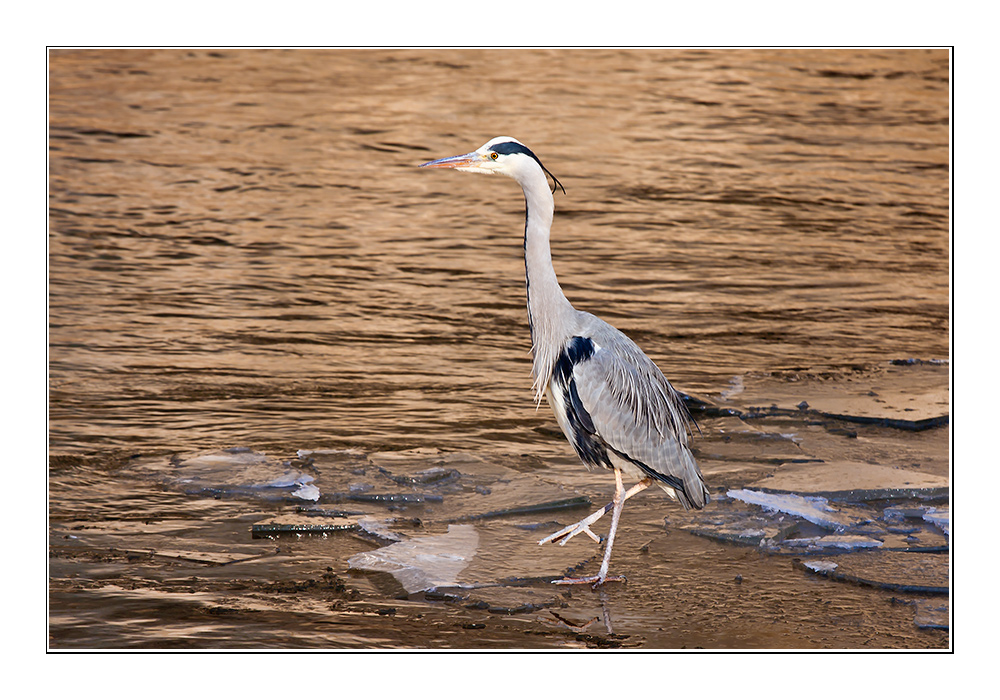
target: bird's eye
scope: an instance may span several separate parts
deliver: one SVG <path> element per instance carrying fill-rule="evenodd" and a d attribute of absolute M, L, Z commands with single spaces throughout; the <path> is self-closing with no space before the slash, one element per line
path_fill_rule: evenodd
<path fill-rule="evenodd" d="M 497 160 L 498 158 L 498 154 L 495 152 L 491 152 L 490 157 L 493 160 Z"/>

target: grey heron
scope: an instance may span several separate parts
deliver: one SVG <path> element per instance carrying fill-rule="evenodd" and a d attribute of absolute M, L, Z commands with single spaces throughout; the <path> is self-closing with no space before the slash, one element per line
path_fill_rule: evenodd
<path fill-rule="evenodd" d="M 550 248 L 550 230 L 554 214 L 554 191 L 559 182 L 527 146 L 510 137 L 497 137 L 470 153 L 424 163 L 421 167 L 454 169 L 458 171 L 507 175 L 521 184 L 526 202 L 526 220 L 524 238 L 528 317 L 532 345 L 534 389 L 537 406 L 545 395 L 565 436 L 588 469 L 603 468 L 613 470 L 616 484 L 612 501 L 586 518 L 539 541 L 539 545 L 559 540 L 562 545 L 581 532 L 601 542 L 589 527 L 610 510 L 612 517 L 601 567 L 596 576 L 559 579 L 555 583 L 591 583 L 595 586 L 623 577 L 607 577 L 614 538 L 625 501 L 655 483 L 686 509 L 702 509 L 710 499 L 703 477 L 688 447 L 691 418 L 681 398 L 651 359 L 625 334 L 591 314 L 575 309 L 563 294 L 553 267 Z M 624 488 L 623 475 L 639 481 L 629 489 Z M 547 176 L 552 177 L 554 185 L 550 191 Z"/>

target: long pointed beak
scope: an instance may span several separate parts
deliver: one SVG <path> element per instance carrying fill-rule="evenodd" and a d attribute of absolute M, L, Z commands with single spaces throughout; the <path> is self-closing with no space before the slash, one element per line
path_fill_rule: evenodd
<path fill-rule="evenodd" d="M 483 156 L 476 152 L 471 152 L 466 154 L 440 159 L 428 162 L 421 165 L 418 167 L 460 169 L 470 167 L 474 167 L 483 161 Z"/>

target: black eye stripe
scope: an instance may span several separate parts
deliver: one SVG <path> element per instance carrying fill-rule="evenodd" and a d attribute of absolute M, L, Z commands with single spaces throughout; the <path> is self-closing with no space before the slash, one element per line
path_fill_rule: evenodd
<path fill-rule="evenodd" d="M 527 155 L 540 162 L 536 155 L 532 151 L 522 144 L 513 142 L 505 142 L 496 144 L 492 148 L 493 151 L 500 154 L 507 155 L 517 153 L 522 153 Z"/>
<path fill-rule="evenodd" d="M 529 156 L 534 159 L 548 176 L 554 181 L 553 192 L 556 186 L 562 189 L 565 195 L 565 189 L 562 185 L 551 172 L 547 170 L 540 160 L 532 151 L 522 144 L 514 142 L 505 142 L 494 144 L 490 149 L 495 153 L 505 155 L 520 153 Z"/>

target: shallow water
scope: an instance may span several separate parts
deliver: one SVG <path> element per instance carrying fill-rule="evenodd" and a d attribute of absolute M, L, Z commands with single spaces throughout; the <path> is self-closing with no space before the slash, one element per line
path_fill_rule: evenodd
<path fill-rule="evenodd" d="M 922 431 L 749 408 L 815 406 L 853 396 L 852 415 L 873 415 L 870 396 L 896 403 L 889 417 L 948 415 L 948 53 L 943 51 L 54 51 L 50 57 L 50 643 L 54 646 L 340 646 L 548 646 L 619 643 L 640 646 L 776 647 L 945 646 L 948 632 L 915 627 L 912 600 L 806 575 L 783 559 L 697 537 L 661 522 L 686 517 L 656 494 L 630 501 L 614 560 L 630 573 L 628 587 L 573 594 L 566 620 L 612 617 L 615 638 L 602 623 L 578 636 L 546 608 L 498 616 L 448 600 L 397 600 L 367 577 L 347 570 L 348 557 L 377 546 L 351 536 L 253 541 L 250 525 L 296 505 L 240 493 L 192 493 L 165 476 L 172 459 L 242 445 L 290 462 L 299 450 L 353 450 L 366 466 L 378 452 L 420 449 L 475 456 L 602 505 L 613 480 L 577 467 L 548 410 L 532 406 L 521 243 L 524 199 L 511 181 L 416 169 L 422 161 L 469 151 L 497 134 L 526 142 L 568 189 L 557 196 L 552 255 L 568 298 L 634 337 L 680 390 L 741 412 L 740 427 L 719 413 L 698 412 L 697 456 L 715 494 L 743 486 L 789 460 L 848 460 L 948 476 L 947 421 Z M 656 595 L 677 596 L 679 586 L 702 617 L 663 620 Z M 515 508 L 531 491 L 491 489 L 490 508 Z M 181 536 L 187 558 L 142 558 Z M 790 593 L 806 590 L 837 610 L 825 615 Z M 212 552 L 258 557 L 245 563 L 199 560 Z M 510 564 L 516 576 L 535 555 L 526 549 Z M 594 555 L 594 544 L 573 542 L 583 559 Z M 945 364 L 890 365 L 908 357 Z M 399 508 L 422 514 L 432 503 Z"/>

